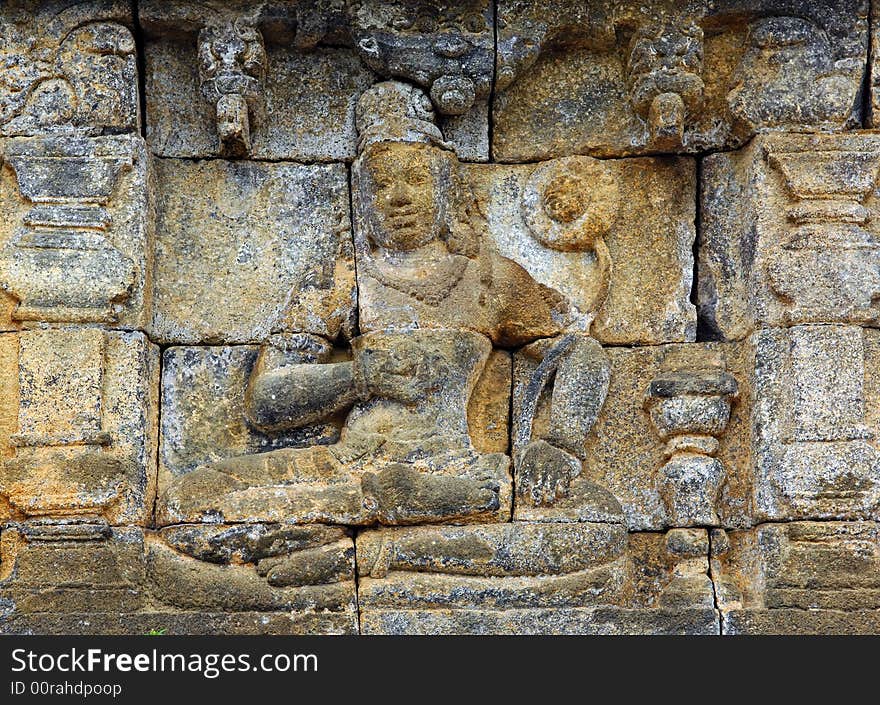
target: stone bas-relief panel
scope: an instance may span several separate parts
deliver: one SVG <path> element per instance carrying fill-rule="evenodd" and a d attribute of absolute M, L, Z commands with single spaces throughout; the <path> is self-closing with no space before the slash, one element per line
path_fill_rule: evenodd
<path fill-rule="evenodd" d="M 804 323 L 834 323 L 877 326 L 880 273 L 878 269 L 877 177 L 880 166 L 880 134 L 866 132 L 842 135 L 763 135 L 740 152 L 712 155 L 704 158 L 699 263 L 701 274 L 698 290 L 699 314 L 708 331 L 722 339 L 739 339 L 755 327 L 794 325 Z"/>
<path fill-rule="evenodd" d="M 259 349 L 223 348 L 213 354 L 190 348 L 171 349 L 162 390 L 171 414 L 163 421 L 163 482 L 168 482 L 158 501 L 157 520 L 161 524 L 206 521 L 283 521 L 295 523 L 406 524 L 435 520 L 480 521 L 510 517 L 509 458 L 493 450 L 492 426 L 506 422 L 506 394 L 491 378 L 499 374 L 488 340 L 470 332 L 426 331 L 398 334 L 370 334 L 354 339 L 350 360 L 336 358 L 328 344 L 315 337 L 273 341 Z M 240 432 L 240 442 L 230 436 L 225 445 L 207 451 L 180 416 L 192 408 L 195 422 L 213 427 L 221 422 Z M 468 412 L 472 402 L 476 408 L 493 409 L 499 418 L 482 420 L 479 449 L 469 434 Z M 319 424 L 335 414 L 340 429 Z M 201 364 L 178 366 L 188 360 L 202 360 Z M 482 382 L 483 370 L 491 377 Z"/>
<path fill-rule="evenodd" d="M 155 493 L 155 454 L 158 432 L 158 350 L 140 333 L 125 333 L 90 328 L 27 331 L 0 335 L 3 385 L 0 478 L 0 516 L 2 520 L 51 519 L 61 517 L 100 517 L 112 524 L 146 525 L 151 519 Z"/>
<path fill-rule="evenodd" d="M 30 135 L 59 130 L 68 133 L 72 130 L 93 134 L 105 132 L 136 132 L 140 125 L 136 50 L 131 3 L 117 0 L 97 3 L 74 0 L 50 0 L 36 3 L 25 0 L 8 0 L 0 9 L 0 136 Z"/>
<path fill-rule="evenodd" d="M 122 328 L 143 329 L 148 319 L 152 287 L 153 213 L 149 159 L 142 138 L 132 135 L 95 137 L 54 135 L 0 140 L 0 240 L 0 285 L 4 294 L 0 312 L 0 327 L 7 330 L 41 323 L 95 323 Z"/>
<path fill-rule="evenodd" d="M 868 3 L 864 0 L 786 4 L 769 0 L 716 3 L 626 2 L 558 2 L 551 6 L 536 1 L 504 0 L 498 3 L 498 75 L 494 108 L 493 155 L 499 161 L 528 161 L 575 153 L 608 156 L 657 152 L 695 152 L 740 147 L 752 134 L 766 130 L 845 130 L 861 126 L 861 85 L 868 57 Z"/>
<path fill-rule="evenodd" d="M 260 342 L 272 333 L 286 331 L 312 333 L 333 339 L 352 334 L 357 303 L 346 169 L 343 165 L 310 165 L 210 160 L 156 159 L 157 220 L 152 335 L 158 342 L 179 344 Z"/>
<path fill-rule="evenodd" d="M 49 0 L 31 11 L 16 1 L 0 12 L 0 235 L 0 632 L 425 634 L 878 632 L 880 486 L 876 211 L 878 137 L 867 126 L 867 2 L 583 2 L 374 0 L 92 3 Z M 138 97 L 137 54 L 144 56 L 143 96 Z M 146 140 L 137 135 L 143 98 Z"/>
<path fill-rule="evenodd" d="M 201 633 L 322 634 L 357 633 L 354 573 L 354 543 L 341 527 L 285 527 L 269 524 L 176 527 L 157 532 L 133 527 L 111 527 L 93 518 L 31 521 L 9 525 L 0 536 L 0 598 L 12 611 L 0 620 L 0 633 L 145 633 L 159 627 L 169 634 Z"/>
<path fill-rule="evenodd" d="M 570 349 L 560 356 L 557 347 L 540 340 L 515 354 L 512 431 L 515 457 L 521 459 L 515 481 L 518 490 L 514 518 L 532 521 L 619 521 L 635 532 L 677 526 L 750 526 L 752 498 L 751 450 L 752 397 L 750 387 L 753 354 L 747 344 L 695 343 L 638 348 Z M 521 480 L 534 475 L 541 479 L 524 484 Z"/>

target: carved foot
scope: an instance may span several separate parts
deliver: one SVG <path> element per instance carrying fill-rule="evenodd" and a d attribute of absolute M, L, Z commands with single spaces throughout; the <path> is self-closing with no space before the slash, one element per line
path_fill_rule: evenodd
<path fill-rule="evenodd" d="M 574 456 L 542 440 L 536 440 L 530 442 L 516 454 L 517 495 L 537 506 L 551 505 L 559 499 L 568 495 L 572 479 L 581 473 L 581 462 Z"/>
<path fill-rule="evenodd" d="M 499 483 L 493 479 L 481 480 L 423 473 L 401 464 L 395 464 L 376 474 L 367 472 L 362 479 L 365 509 L 374 514 L 378 522 L 387 525 L 411 524 L 444 519 L 463 518 L 494 512 L 500 508 Z"/>

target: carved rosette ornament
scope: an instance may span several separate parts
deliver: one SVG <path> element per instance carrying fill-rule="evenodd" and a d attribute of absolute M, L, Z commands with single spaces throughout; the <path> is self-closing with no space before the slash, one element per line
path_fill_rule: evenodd
<path fill-rule="evenodd" d="M 658 474 L 657 485 L 665 504 L 670 525 L 680 527 L 720 525 L 716 506 L 726 475 L 725 468 L 715 456 L 719 448 L 718 438 L 724 431 L 730 418 L 731 404 L 738 394 L 738 384 L 735 378 L 723 369 L 711 368 L 702 370 L 673 369 L 658 375 L 650 383 L 645 405 L 657 434 L 665 443 L 664 455 L 666 459 Z"/>

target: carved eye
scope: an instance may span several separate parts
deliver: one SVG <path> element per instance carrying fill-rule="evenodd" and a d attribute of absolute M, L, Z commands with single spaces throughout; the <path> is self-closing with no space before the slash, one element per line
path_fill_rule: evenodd
<path fill-rule="evenodd" d="M 407 30 L 413 27 L 414 19 L 410 17 L 404 16 L 394 18 L 391 23 L 392 28 L 399 31 L 403 30 Z"/>
<path fill-rule="evenodd" d="M 463 20 L 462 25 L 466 32 L 477 34 L 486 30 L 486 25 L 485 20 L 480 13 L 469 13 Z"/>
<path fill-rule="evenodd" d="M 436 18 L 428 14 L 422 14 L 414 22 L 413 27 L 416 31 L 424 33 L 432 33 L 436 31 L 438 26 Z"/>

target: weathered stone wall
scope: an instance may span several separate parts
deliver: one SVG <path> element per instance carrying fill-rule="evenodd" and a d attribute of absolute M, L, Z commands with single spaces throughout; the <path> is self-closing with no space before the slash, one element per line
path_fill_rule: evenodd
<path fill-rule="evenodd" d="M 190 633 L 781 633 L 880 632 L 880 134 L 871 130 L 880 95 L 873 66 L 880 26 L 868 0 L 624 0 L 299 1 L 5 0 L 0 15 L 0 633 Z"/>

